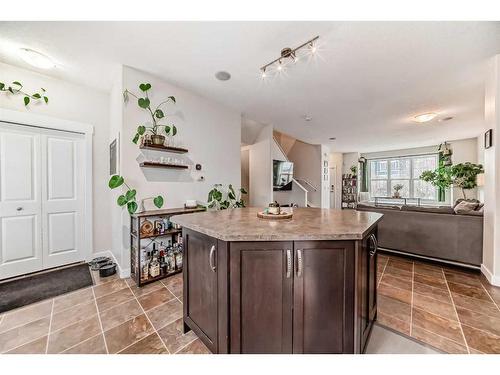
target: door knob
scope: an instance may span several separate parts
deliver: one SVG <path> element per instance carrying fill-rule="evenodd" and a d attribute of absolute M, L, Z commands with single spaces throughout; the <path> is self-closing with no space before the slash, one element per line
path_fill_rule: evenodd
<path fill-rule="evenodd" d="M 16 210 L 18 211 L 22 211 L 23 209 L 23 207 L 17 207 Z"/>

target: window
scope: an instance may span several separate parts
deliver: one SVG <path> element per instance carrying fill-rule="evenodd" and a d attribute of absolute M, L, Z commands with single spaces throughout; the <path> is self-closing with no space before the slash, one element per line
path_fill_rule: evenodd
<path fill-rule="evenodd" d="M 425 155 L 390 158 L 369 160 L 368 173 L 368 187 L 371 198 L 378 197 L 389 197 L 393 195 L 395 185 L 399 184 L 404 187 L 400 190 L 400 197 L 411 198 L 420 198 L 424 200 L 429 200 L 436 201 L 438 192 L 435 187 L 419 178 L 423 171 L 436 169 L 438 165 L 438 154 Z"/>

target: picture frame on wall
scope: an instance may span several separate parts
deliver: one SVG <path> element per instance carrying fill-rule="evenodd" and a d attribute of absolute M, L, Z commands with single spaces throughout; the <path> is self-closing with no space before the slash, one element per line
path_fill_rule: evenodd
<path fill-rule="evenodd" d="M 484 137 L 484 145 L 485 149 L 492 147 L 492 129 L 489 129 L 489 130 L 485 132 Z"/>

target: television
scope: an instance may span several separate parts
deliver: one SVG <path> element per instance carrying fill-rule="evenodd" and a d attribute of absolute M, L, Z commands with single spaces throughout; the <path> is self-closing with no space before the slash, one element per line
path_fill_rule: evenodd
<path fill-rule="evenodd" d="M 293 163 L 286 161 L 273 160 L 273 190 L 275 191 L 288 190 L 292 190 L 293 168 Z"/>

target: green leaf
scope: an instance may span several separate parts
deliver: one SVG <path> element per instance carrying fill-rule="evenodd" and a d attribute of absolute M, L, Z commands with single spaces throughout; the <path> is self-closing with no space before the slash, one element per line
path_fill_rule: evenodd
<path fill-rule="evenodd" d="M 36 93 L 31 96 L 36 99 L 40 99 L 41 97 L 42 96 L 38 93 Z"/>
<path fill-rule="evenodd" d="M 136 212 L 137 208 L 138 207 L 136 202 L 134 201 L 132 201 L 127 203 L 127 208 L 129 213 L 132 214 Z"/>
<path fill-rule="evenodd" d="M 151 89 L 151 84 L 147 83 L 143 83 L 139 85 L 140 90 L 144 92 L 149 91 L 147 90 Z"/>
<path fill-rule="evenodd" d="M 143 136 L 146 130 L 146 127 L 144 126 L 139 126 L 137 129 L 137 133 L 142 136 L 142 134 Z"/>
<path fill-rule="evenodd" d="M 12 87 L 9 86 L 8 89 L 8 91 L 12 93 L 13 95 L 14 93 L 14 92 L 12 88 Z"/>
<path fill-rule="evenodd" d="M 176 103 L 176 100 L 174 96 L 169 96 L 168 98 L 175 103 Z"/>
<path fill-rule="evenodd" d="M 164 114 L 162 110 L 161 109 L 157 109 L 155 112 L 155 116 L 159 119 L 163 118 L 164 116 Z"/>
<path fill-rule="evenodd" d="M 46 104 L 48 104 L 49 100 L 49 98 L 45 96 L 43 98 Z"/>
<path fill-rule="evenodd" d="M 171 130 L 170 126 L 165 126 L 164 129 L 166 134 L 169 135 L 170 135 L 170 132 Z"/>
<path fill-rule="evenodd" d="M 149 107 L 150 103 L 150 102 L 149 98 L 139 98 L 138 100 L 138 104 L 140 108 L 147 109 Z"/>
<path fill-rule="evenodd" d="M 173 124 L 172 129 L 172 136 L 175 136 L 177 133 L 177 129 Z"/>
<path fill-rule="evenodd" d="M 163 197 L 159 195 L 160 196 L 155 197 L 153 200 L 154 205 L 158 208 L 161 208 L 163 205 L 164 201 Z"/>
<path fill-rule="evenodd" d="M 113 175 L 110 179 L 108 184 L 109 188 L 114 189 L 120 186 L 124 183 L 124 179 L 122 176 L 118 175 Z"/>
<path fill-rule="evenodd" d="M 136 191 L 135 189 L 131 189 L 126 192 L 125 196 L 128 202 L 129 201 L 130 201 L 134 199 L 136 195 Z"/>
<path fill-rule="evenodd" d="M 243 194 L 248 194 L 246 190 L 242 187 L 242 188 L 239 189 L 240 193 Z"/>
<path fill-rule="evenodd" d="M 43 88 L 41 88 L 42 92 L 46 92 L 47 91 Z"/>
<path fill-rule="evenodd" d="M 213 190 L 210 190 L 208 194 L 208 197 L 207 202 L 212 202 L 213 200 Z"/>
<path fill-rule="evenodd" d="M 0 90 L 4 90 L 5 84 L 1 82 L 0 83 Z"/>
<path fill-rule="evenodd" d="M 30 102 L 30 98 L 27 96 L 24 97 L 24 103 L 26 107 Z"/>
<path fill-rule="evenodd" d="M 127 198 L 123 195 L 120 195 L 117 200 L 117 204 L 121 207 L 128 203 L 128 202 Z"/>
<path fill-rule="evenodd" d="M 16 81 L 15 81 L 13 82 L 12 83 L 12 84 L 17 85 L 21 87 L 22 87 L 22 84 L 20 82 Z"/>
<path fill-rule="evenodd" d="M 134 144 L 137 144 L 138 141 L 140 136 L 138 133 L 136 133 L 132 141 Z"/>

